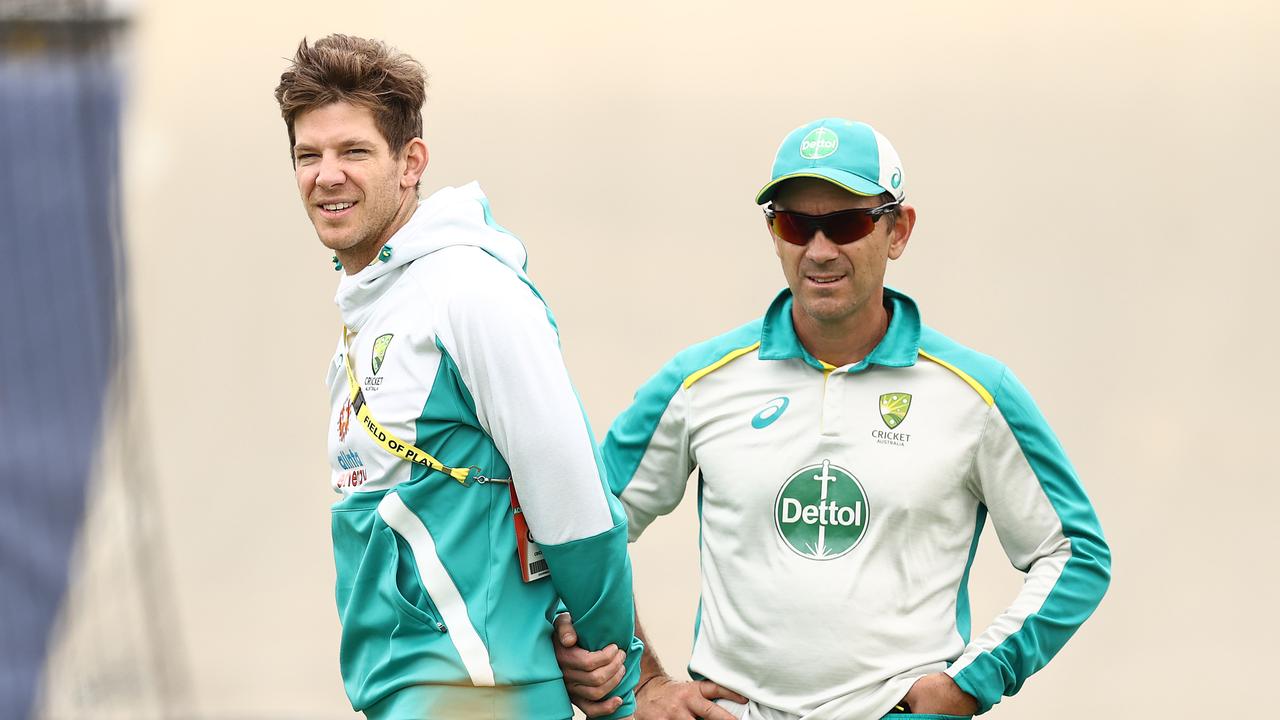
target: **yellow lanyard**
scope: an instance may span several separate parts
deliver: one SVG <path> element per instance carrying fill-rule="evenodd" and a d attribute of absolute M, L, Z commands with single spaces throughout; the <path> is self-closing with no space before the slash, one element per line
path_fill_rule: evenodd
<path fill-rule="evenodd" d="M 448 475 L 464 485 L 473 472 L 477 482 L 484 483 L 490 480 L 479 473 L 479 467 L 458 468 L 446 466 L 428 453 L 413 445 L 400 440 L 393 434 L 382 427 L 372 416 L 354 371 L 350 355 L 350 332 L 344 327 L 343 331 L 344 347 L 344 362 L 350 386 L 350 403 L 360 425 L 365 428 L 371 438 L 381 447 L 397 457 Z"/>

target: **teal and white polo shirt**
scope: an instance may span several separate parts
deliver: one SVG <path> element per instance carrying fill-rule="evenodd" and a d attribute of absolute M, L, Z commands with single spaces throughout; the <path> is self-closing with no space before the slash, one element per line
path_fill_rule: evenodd
<path fill-rule="evenodd" d="M 653 520 L 677 507 L 696 468 L 700 526 L 701 602 L 689 671 L 742 693 L 760 705 L 812 719 L 880 717 L 902 698 L 917 677 L 945 670 L 987 710 L 1047 663 L 1095 608 L 1109 583 L 1110 554 L 1092 506 L 1057 440 L 1026 390 L 1005 366 L 922 325 L 913 300 L 886 288 L 891 319 L 886 335 L 866 359 L 835 368 L 809 355 L 794 333 L 791 292 L 782 291 L 762 318 L 681 352 L 638 391 L 634 403 L 614 423 L 602 448 L 610 482 L 624 503 L 633 542 Z M 1026 573 L 1025 585 L 1007 610 L 975 637 L 971 636 L 967 584 L 980 533 L 989 515 L 1011 563 Z"/>

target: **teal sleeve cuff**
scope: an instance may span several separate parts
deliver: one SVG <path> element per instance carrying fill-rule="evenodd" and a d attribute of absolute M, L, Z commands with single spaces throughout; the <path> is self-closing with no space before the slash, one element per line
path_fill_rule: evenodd
<path fill-rule="evenodd" d="M 639 639 L 633 637 L 625 662 L 626 672 L 618 687 L 636 688 L 640 672 L 640 659 L 643 649 L 643 644 Z M 616 720 L 634 715 L 636 711 L 635 690 L 630 689 L 623 693 L 614 692 L 614 696 L 622 697 L 622 703 L 614 713 L 591 720 Z"/>
<path fill-rule="evenodd" d="M 1007 686 L 1015 684 L 1016 679 L 1011 669 L 989 653 L 984 652 L 957 674 L 953 678 L 960 689 L 974 697 L 978 704 L 978 714 L 985 713 L 1001 700 Z"/>
<path fill-rule="evenodd" d="M 579 646 L 595 652 L 611 644 L 627 650 L 626 671 L 622 680 L 610 696 L 623 697 L 623 705 L 607 718 L 620 718 L 634 713 L 634 692 L 639 676 L 639 666 L 643 645 L 634 635 L 635 610 L 632 589 L 632 573 L 627 548 L 627 522 L 623 519 L 609 530 L 594 536 L 557 545 L 545 544 L 541 546 L 551 574 L 551 580 L 572 619 L 579 638 Z"/>
<path fill-rule="evenodd" d="M 558 598 L 556 604 L 552 611 L 548 617 L 548 622 L 554 623 L 555 620 L 559 615 L 570 612 L 562 599 Z"/>

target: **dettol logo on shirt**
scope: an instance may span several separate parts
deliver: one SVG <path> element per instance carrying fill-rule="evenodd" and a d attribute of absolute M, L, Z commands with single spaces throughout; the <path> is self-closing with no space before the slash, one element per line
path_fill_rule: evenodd
<path fill-rule="evenodd" d="M 819 464 L 810 465 L 795 472 L 781 487 L 775 503 L 775 525 L 782 539 L 793 551 L 806 558 L 817 560 L 835 559 L 851 551 L 863 537 L 868 519 L 868 506 L 864 491 L 857 479 L 847 470 L 824 460 Z"/>

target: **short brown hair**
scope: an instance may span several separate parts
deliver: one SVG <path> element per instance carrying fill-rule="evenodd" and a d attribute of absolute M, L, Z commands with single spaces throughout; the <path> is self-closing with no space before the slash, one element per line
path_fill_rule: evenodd
<path fill-rule="evenodd" d="M 423 126 L 421 109 L 425 99 L 426 73 L 420 64 L 408 55 L 395 50 L 380 41 L 333 33 L 309 46 L 305 37 L 300 43 L 290 68 L 282 74 L 275 94 L 288 130 L 291 160 L 296 140 L 294 122 L 299 114 L 337 102 L 345 102 L 368 108 L 372 113 L 377 127 L 395 155 L 399 154 L 411 139 L 422 136 Z"/>

